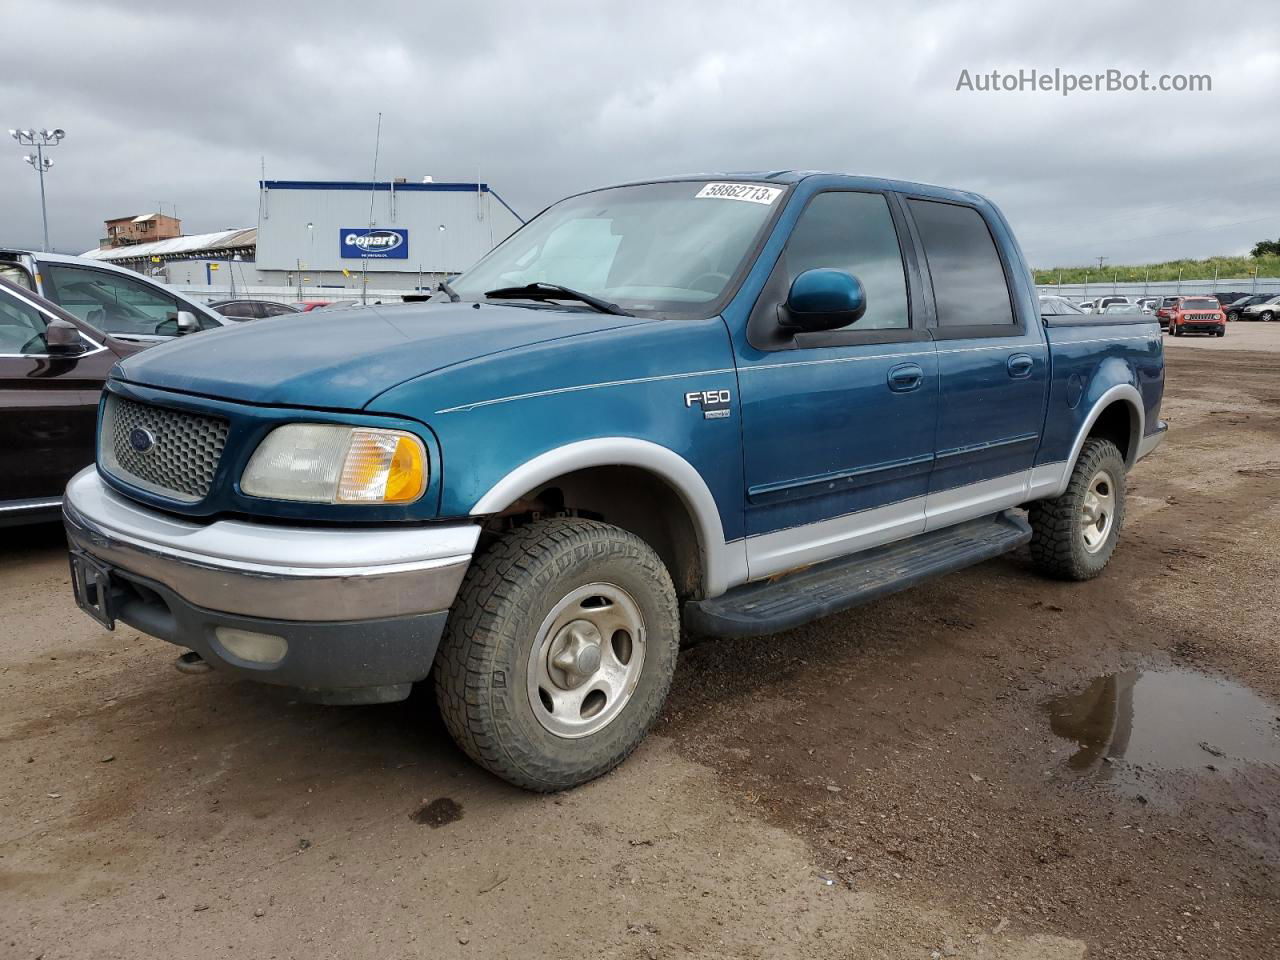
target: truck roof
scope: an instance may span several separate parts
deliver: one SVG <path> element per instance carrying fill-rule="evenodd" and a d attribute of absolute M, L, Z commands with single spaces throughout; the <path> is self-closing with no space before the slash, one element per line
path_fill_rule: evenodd
<path fill-rule="evenodd" d="M 897 191 L 966 202 L 988 202 L 982 195 L 972 192 L 915 182 L 820 170 L 776 170 L 772 171 L 724 171 L 697 173 L 642 179 L 612 186 L 632 185 L 642 183 L 694 180 L 716 180 L 768 182 L 786 185 L 793 185 L 810 178 L 829 179 L 853 188 Z"/>

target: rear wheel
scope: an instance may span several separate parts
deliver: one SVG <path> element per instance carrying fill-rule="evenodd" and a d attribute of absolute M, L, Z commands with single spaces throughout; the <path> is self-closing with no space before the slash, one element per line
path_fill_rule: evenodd
<path fill-rule="evenodd" d="M 635 535 L 601 522 L 579 519 L 536 521 L 507 535 L 472 563 L 452 612 L 435 667 L 437 696 L 444 721 L 459 746 L 481 766 L 519 787 L 546 792 L 567 788 L 600 776 L 621 762 L 643 739 L 660 711 L 674 674 L 680 634 L 676 595 L 668 571 L 653 550 Z"/>
<path fill-rule="evenodd" d="M 1059 497 L 1034 503 L 1028 512 L 1033 533 L 1030 548 L 1033 560 L 1041 571 L 1061 579 L 1086 580 L 1101 574 L 1115 549 L 1124 516 L 1126 464 L 1118 449 L 1111 441 L 1091 437 L 1083 446 L 1065 492 Z"/>

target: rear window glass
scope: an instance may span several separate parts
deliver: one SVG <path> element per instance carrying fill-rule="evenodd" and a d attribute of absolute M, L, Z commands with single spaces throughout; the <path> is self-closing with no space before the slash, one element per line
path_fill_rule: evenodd
<path fill-rule="evenodd" d="M 912 199 L 908 201 L 921 237 L 932 280 L 939 327 L 984 326 L 1012 326 L 1014 322 L 1010 297 L 1004 272 L 991 234 L 981 215 L 973 208 L 947 203 Z"/>

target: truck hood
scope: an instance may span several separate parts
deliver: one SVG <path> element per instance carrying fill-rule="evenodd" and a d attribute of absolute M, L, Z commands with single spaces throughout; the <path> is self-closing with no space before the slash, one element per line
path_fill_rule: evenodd
<path fill-rule="evenodd" d="M 116 376 L 130 383 L 255 404 L 357 410 L 388 389 L 406 381 L 458 363 L 534 344 L 656 321 L 577 310 L 524 307 L 499 304 L 427 303 L 317 311 L 254 321 L 191 336 L 135 354 L 120 363 Z"/>

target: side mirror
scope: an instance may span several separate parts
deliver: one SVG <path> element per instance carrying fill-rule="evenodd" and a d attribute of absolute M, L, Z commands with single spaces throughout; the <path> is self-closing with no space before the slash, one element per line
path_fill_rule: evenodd
<path fill-rule="evenodd" d="M 856 322 L 864 315 L 867 307 L 865 289 L 855 276 L 839 270 L 822 268 L 804 271 L 793 280 L 786 302 L 779 310 L 779 325 L 786 330 L 800 332 L 824 331 L 847 326 Z"/>
<path fill-rule="evenodd" d="M 49 321 L 45 329 L 44 338 L 48 353 L 52 356 L 74 356 L 85 352 L 85 343 L 77 327 L 68 321 L 60 319 L 54 319 Z"/>
<path fill-rule="evenodd" d="M 181 336 L 199 331 L 200 327 L 195 315 L 189 311 L 179 311 L 176 318 L 177 326 L 177 335 Z"/>

